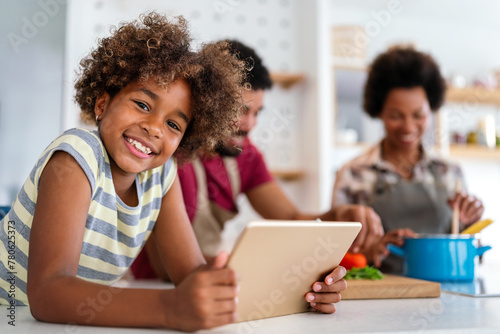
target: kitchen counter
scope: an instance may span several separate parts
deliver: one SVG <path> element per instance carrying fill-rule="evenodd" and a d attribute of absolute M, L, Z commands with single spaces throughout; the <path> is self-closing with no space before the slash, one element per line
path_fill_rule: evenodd
<path fill-rule="evenodd" d="M 219 334 L 230 333 L 246 334 L 255 333 L 338 333 L 415 333 L 423 332 L 428 333 L 500 333 L 500 297 L 485 297 L 477 298 L 442 292 L 440 298 L 367 300 L 346 300 L 337 304 L 337 313 L 330 315 L 309 312 L 249 322 L 232 324 L 202 332 Z M 15 327 L 8 324 L 6 305 L 2 305 L 0 309 L 0 333 L 35 333 L 39 334 L 74 333 L 147 333 L 152 332 L 179 333 L 175 331 L 154 329 L 134 329 L 112 328 L 41 323 L 31 317 L 28 307 L 16 307 Z M 169 287 L 168 285 L 155 281 L 134 281 L 125 283 L 130 287 L 149 288 Z"/>

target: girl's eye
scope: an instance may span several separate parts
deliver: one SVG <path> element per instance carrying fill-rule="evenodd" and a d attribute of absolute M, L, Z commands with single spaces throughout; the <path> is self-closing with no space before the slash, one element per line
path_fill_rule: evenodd
<path fill-rule="evenodd" d="M 174 129 L 178 131 L 180 131 L 180 129 L 174 122 L 168 121 L 167 120 L 167 124 Z"/>
<path fill-rule="evenodd" d="M 140 108 L 144 110 L 149 111 L 149 107 L 144 103 L 137 101 L 134 102 L 140 107 Z"/>

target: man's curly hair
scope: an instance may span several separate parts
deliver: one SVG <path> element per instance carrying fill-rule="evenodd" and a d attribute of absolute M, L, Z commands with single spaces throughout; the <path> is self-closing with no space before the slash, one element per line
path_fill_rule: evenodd
<path fill-rule="evenodd" d="M 411 47 L 398 46 L 392 48 L 376 57 L 369 70 L 368 77 L 364 90 L 364 103 L 363 107 L 367 114 L 374 118 L 378 117 L 382 111 L 383 106 L 389 92 L 395 88 L 406 88 L 421 87 L 425 90 L 430 107 L 432 111 L 438 110 L 444 102 L 446 87 L 446 83 L 440 72 L 439 67 L 435 61 L 430 55 L 417 51 Z"/>
<path fill-rule="evenodd" d="M 178 79 L 185 79 L 191 89 L 192 119 L 175 154 L 179 159 L 189 158 L 200 148 L 208 152 L 213 152 L 215 145 L 231 135 L 235 124 L 238 119 L 241 106 L 242 80 L 244 76 L 244 62 L 236 60 L 228 51 L 228 45 L 224 42 L 205 44 L 198 53 L 190 50 L 191 38 L 189 34 L 186 20 L 181 16 L 170 19 L 155 12 L 140 15 L 138 20 L 121 24 L 119 28 L 112 28 L 112 36 L 98 40 L 98 47 L 79 63 L 81 71 L 75 85 L 76 93 L 75 98 L 81 109 L 81 117 L 86 122 L 96 124 L 94 109 L 97 98 L 106 92 L 113 98 L 119 91 L 131 83 L 139 81 L 144 82 L 152 78 L 164 88 Z"/>

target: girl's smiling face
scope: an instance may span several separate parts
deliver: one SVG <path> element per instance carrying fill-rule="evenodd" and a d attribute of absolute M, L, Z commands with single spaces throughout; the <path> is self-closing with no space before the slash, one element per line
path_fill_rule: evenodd
<path fill-rule="evenodd" d="M 423 136 L 429 125 L 431 111 L 425 90 L 421 86 L 412 88 L 394 88 L 388 94 L 379 117 L 383 121 L 386 133 L 386 138 L 391 147 L 395 149 L 405 151 L 418 149 L 421 143 Z"/>
<path fill-rule="evenodd" d="M 110 158 L 111 169 L 113 174 L 118 173 L 122 175 L 134 174 L 160 166 L 170 158 L 177 148 L 187 128 L 192 115 L 191 106 L 191 89 L 185 80 L 180 79 L 171 84 L 166 88 L 162 88 L 151 79 L 146 82 L 135 82 L 128 85 L 112 98 L 106 93 L 100 96 L 96 102 L 95 113 L 99 120 L 99 132 Z"/>

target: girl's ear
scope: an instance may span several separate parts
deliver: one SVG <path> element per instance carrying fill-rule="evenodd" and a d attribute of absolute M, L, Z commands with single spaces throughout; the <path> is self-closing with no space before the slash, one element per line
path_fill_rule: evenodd
<path fill-rule="evenodd" d="M 98 119 L 100 120 L 110 100 L 110 95 L 106 92 L 105 92 L 99 96 L 96 100 L 94 111 L 96 117 L 96 121 Z"/>

